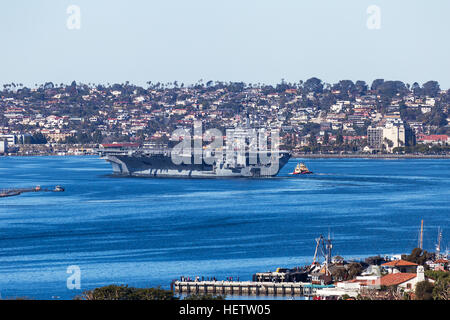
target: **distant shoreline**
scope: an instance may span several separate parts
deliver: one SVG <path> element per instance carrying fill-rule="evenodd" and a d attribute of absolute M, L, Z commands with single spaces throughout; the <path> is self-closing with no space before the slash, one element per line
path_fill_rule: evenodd
<path fill-rule="evenodd" d="M 345 154 L 341 155 L 337 154 L 293 154 L 291 158 L 300 158 L 317 159 L 321 158 L 334 159 L 349 159 L 353 158 L 362 159 L 450 159 L 450 155 L 413 155 L 405 154 L 401 155 L 393 154 L 389 154 L 375 155 L 369 154 L 365 155 L 361 154 Z"/>
<path fill-rule="evenodd" d="M 319 159 L 323 158 L 328 159 L 387 159 L 450 159 L 450 155 L 429 155 L 393 154 L 384 154 L 380 155 L 366 154 L 303 154 L 293 153 L 291 158 L 296 159 Z M 84 155 L 76 154 L 65 155 L 51 154 L 30 154 L 26 155 L 20 154 L 15 155 L 0 155 L 0 158 L 5 157 L 42 157 L 46 156 L 59 157 L 69 157 L 77 156 L 75 157 L 92 156 L 99 156 L 96 154 L 82 154 Z"/>

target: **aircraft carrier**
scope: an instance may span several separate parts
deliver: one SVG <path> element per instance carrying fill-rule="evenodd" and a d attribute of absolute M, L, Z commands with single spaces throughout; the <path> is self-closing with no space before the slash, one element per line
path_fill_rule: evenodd
<path fill-rule="evenodd" d="M 203 160 L 197 165 L 193 155 L 189 155 L 190 159 L 185 158 L 182 164 L 175 164 L 172 158 L 171 149 L 149 149 L 136 146 L 132 144 L 111 144 L 109 145 L 103 145 L 99 150 L 99 154 L 102 158 L 111 163 L 114 175 L 128 176 L 151 177 L 182 177 L 205 178 L 228 177 L 269 177 L 276 176 L 284 165 L 286 164 L 291 156 L 290 152 L 284 151 L 280 151 L 272 153 L 266 151 L 265 156 L 270 158 L 270 161 L 261 161 L 259 154 L 263 153 L 258 151 L 257 161 L 251 160 L 249 153 L 230 153 L 224 152 L 223 157 L 219 159 L 212 164 L 207 164 Z"/>

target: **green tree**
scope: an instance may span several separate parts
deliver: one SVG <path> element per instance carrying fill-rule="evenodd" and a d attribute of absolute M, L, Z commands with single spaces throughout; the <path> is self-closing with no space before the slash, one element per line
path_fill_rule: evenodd
<path fill-rule="evenodd" d="M 309 145 L 312 146 L 316 146 L 317 144 L 317 140 L 315 136 L 313 135 L 312 134 L 309 138 Z"/>
<path fill-rule="evenodd" d="M 92 137 L 92 141 L 95 143 L 101 143 L 103 139 L 103 135 L 102 135 L 101 131 L 97 130 L 93 133 Z"/>
<path fill-rule="evenodd" d="M 324 145 L 327 145 L 329 142 L 329 135 L 327 131 L 326 131 L 324 135 L 323 142 Z"/>
<path fill-rule="evenodd" d="M 433 299 L 438 300 L 449 300 L 450 298 L 450 283 L 449 279 L 445 279 L 439 278 L 436 282 L 434 286 L 433 293 Z"/>
<path fill-rule="evenodd" d="M 390 147 L 388 148 L 392 148 L 394 144 L 393 141 L 389 140 L 391 139 L 384 138 L 384 142 Z"/>
<path fill-rule="evenodd" d="M 336 136 L 336 144 L 338 145 L 342 145 L 344 141 L 343 136 L 341 133 L 338 133 Z"/>
<path fill-rule="evenodd" d="M 445 271 L 441 271 L 427 270 L 426 272 L 425 270 L 425 275 L 429 278 L 435 280 L 435 282 L 433 292 L 433 299 L 438 300 L 449 300 L 450 298 L 450 272 Z"/>
<path fill-rule="evenodd" d="M 415 293 L 417 301 L 418 300 L 432 300 L 433 298 L 433 293 L 434 285 L 427 281 L 421 281 L 416 284 Z"/>
<path fill-rule="evenodd" d="M 47 142 L 47 140 L 44 135 L 40 132 L 36 132 L 35 135 L 34 133 L 31 140 L 33 144 L 46 144 Z"/>
<path fill-rule="evenodd" d="M 97 288 L 83 292 L 81 296 L 76 299 L 87 300 L 178 300 L 178 298 L 174 296 L 172 291 L 168 290 L 161 289 L 160 287 L 154 288 L 138 288 L 130 287 L 127 285 L 110 285 L 98 288 Z"/>
<path fill-rule="evenodd" d="M 363 270 L 363 268 L 361 264 L 354 262 L 355 263 L 350 263 L 348 267 L 348 279 L 352 279 L 361 274 Z"/>
<path fill-rule="evenodd" d="M 428 96 L 435 97 L 439 94 L 440 90 L 440 86 L 438 82 L 436 81 L 429 81 L 425 83 L 422 86 L 424 94 Z"/>
<path fill-rule="evenodd" d="M 425 266 L 426 265 L 426 261 L 432 258 L 432 254 L 428 253 L 425 249 L 424 252 L 422 249 L 418 248 L 414 248 L 411 253 L 410 255 L 404 255 L 403 254 L 402 259 L 408 261 L 421 265 Z"/>
<path fill-rule="evenodd" d="M 314 77 L 309 79 L 303 84 L 303 87 L 306 91 L 307 92 L 322 93 L 323 89 L 323 84 L 321 80 L 317 78 Z"/>
<path fill-rule="evenodd" d="M 373 81 L 371 86 L 371 90 L 378 90 L 379 87 L 384 83 L 384 79 L 377 79 Z"/>
<path fill-rule="evenodd" d="M 367 83 L 366 85 L 365 81 L 358 80 L 355 84 L 355 88 L 360 95 L 365 95 L 367 91 Z"/>
<path fill-rule="evenodd" d="M 344 268 L 337 268 L 335 272 L 332 274 L 335 281 L 338 281 L 347 280 L 349 276 L 348 275 L 348 271 Z"/>

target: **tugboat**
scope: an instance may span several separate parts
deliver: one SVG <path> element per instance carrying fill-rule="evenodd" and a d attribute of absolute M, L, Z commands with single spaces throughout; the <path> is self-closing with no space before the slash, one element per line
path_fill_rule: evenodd
<path fill-rule="evenodd" d="M 304 163 L 298 163 L 296 167 L 293 173 L 292 173 L 293 175 L 304 174 L 312 174 L 313 172 L 308 169 Z"/>
<path fill-rule="evenodd" d="M 58 185 L 57 185 L 53 191 L 56 192 L 64 192 L 65 190 L 62 186 Z"/>

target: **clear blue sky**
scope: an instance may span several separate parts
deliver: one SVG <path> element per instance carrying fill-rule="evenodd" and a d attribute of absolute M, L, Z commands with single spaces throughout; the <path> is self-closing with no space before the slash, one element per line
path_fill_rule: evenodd
<path fill-rule="evenodd" d="M 370 83 L 376 78 L 422 83 L 428 80 L 438 80 L 443 88 L 450 88 L 450 44 L 448 40 L 450 31 L 450 1 L 444 0 L 307 0 L 126 0 L 8 0 L 0 3 L 0 84 L 14 82 L 32 85 L 48 81 L 69 83 L 74 80 L 86 83 L 129 82 L 142 85 L 147 81 L 166 82 L 177 80 L 189 84 L 200 80 L 243 81 L 253 83 L 278 83 L 283 77 L 287 81 L 296 82 L 314 76 L 331 83 L 341 79 L 364 80 Z M 81 7 L 81 30 L 70 30 L 66 27 L 67 7 L 72 4 Z M 381 30 L 369 30 L 366 25 L 368 5 L 379 5 L 381 12 Z"/>

